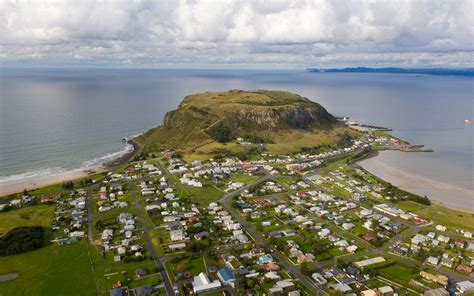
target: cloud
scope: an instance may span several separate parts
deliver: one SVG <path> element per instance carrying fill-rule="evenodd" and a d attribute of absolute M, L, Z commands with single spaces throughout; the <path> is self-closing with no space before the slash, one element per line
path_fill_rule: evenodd
<path fill-rule="evenodd" d="M 49 1 L 5 0 L 0 3 L 0 59 L 4 65 L 19 65 L 27 60 L 33 60 L 37 63 L 76 64 L 81 65 L 90 64 L 107 66 L 134 65 L 154 67 L 176 63 L 189 65 L 210 63 L 215 64 L 277 64 L 284 67 L 376 65 L 381 66 L 431 66 L 472 67 L 473 35 L 473 2 L 469 0 L 369 1 L 328 0 L 300 1 L 267 1 L 259 0 L 243 2 L 231 1 L 127 1 L 123 0 L 81 1 Z"/>

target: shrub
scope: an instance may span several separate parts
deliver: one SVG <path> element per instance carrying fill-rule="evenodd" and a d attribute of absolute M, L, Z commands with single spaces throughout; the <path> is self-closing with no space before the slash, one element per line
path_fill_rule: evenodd
<path fill-rule="evenodd" d="M 221 123 L 220 123 L 210 129 L 210 134 L 211 138 L 221 143 L 225 143 L 231 141 L 234 137 L 234 136 L 230 128 Z"/>
<path fill-rule="evenodd" d="M 26 252 L 34 250 L 43 247 L 45 244 L 45 231 L 43 227 L 39 226 L 34 226 L 32 227 L 18 227 L 7 232 L 4 236 L 0 237 L 0 256 L 5 256 L 17 254 Z"/>

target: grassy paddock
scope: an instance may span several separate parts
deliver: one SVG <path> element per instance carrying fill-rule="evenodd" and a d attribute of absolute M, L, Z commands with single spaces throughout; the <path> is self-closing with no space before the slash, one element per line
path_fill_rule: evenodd
<path fill-rule="evenodd" d="M 11 296 L 18 295 L 97 295 L 96 288 L 87 249 L 87 242 L 83 241 L 79 243 L 67 246 L 60 246 L 54 245 L 30 252 L 12 256 L 0 257 L 0 274 L 11 273 L 18 273 L 19 277 L 17 279 L 0 284 L 0 295 L 7 295 Z"/>
<path fill-rule="evenodd" d="M 0 235 L 5 233 L 14 228 L 24 226 L 40 226 L 49 227 L 53 219 L 54 209 L 55 209 L 54 205 L 37 205 L 39 206 L 34 206 L 22 208 L 15 210 L 7 211 L 9 212 L 0 213 Z"/>

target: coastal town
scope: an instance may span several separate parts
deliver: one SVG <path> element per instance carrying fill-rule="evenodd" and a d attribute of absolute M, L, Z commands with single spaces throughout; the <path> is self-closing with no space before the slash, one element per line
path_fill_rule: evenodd
<path fill-rule="evenodd" d="M 0 0 L 0 296 L 474 296 L 474 0 L 259 0 L 255 1 L 209 0 L 86 0 Z"/>
<path fill-rule="evenodd" d="M 398 189 L 372 175 L 357 165 L 356 160 L 365 157 L 376 148 L 407 149 L 407 144 L 389 136 L 369 133 L 346 147 L 314 153 L 298 153 L 290 155 L 273 155 L 263 152 L 251 159 L 224 156 L 186 161 L 177 151 L 167 150 L 119 166 L 110 171 L 76 182 L 65 183 L 50 192 L 42 190 L 13 195 L 2 200 L 0 216 L 41 207 L 51 209 L 49 242 L 55 248 L 64 249 L 81 247 L 87 250 L 85 260 L 91 271 L 94 284 L 92 295 L 293 295 L 461 295 L 474 291 L 474 244 L 472 224 L 465 221 L 464 226 L 442 225 L 435 216 L 419 214 L 416 208 L 428 205 L 429 200 Z M 251 141 L 241 138 L 238 145 L 252 145 Z"/>

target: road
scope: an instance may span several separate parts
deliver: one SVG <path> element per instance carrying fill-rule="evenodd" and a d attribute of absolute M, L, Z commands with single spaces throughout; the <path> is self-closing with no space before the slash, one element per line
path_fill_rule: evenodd
<path fill-rule="evenodd" d="M 242 226 L 255 240 L 256 242 L 269 249 L 275 249 L 262 234 L 255 229 L 241 214 L 238 210 L 232 207 L 232 198 L 237 196 L 245 190 L 247 190 L 261 183 L 274 179 L 274 176 L 267 173 L 264 176 L 232 192 L 225 195 L 220 201 L 223 206 Z M 274 250 L 271 254 L 285 269 L 289 273 L 295 277 L 308 289 L 317 295 L 327 295 L 327 293 L 306 277 L 301 271 L 298 266 L 293 265 L 287 258 L 287 257 L 277 250 Z"/>
<path fill-rule="evenodd" d="M 155 249 L 153 245 L 152 239 L 150 236 L 151 230 L 147 224 L 145 218 L 146 212 L 140 203 L 133 183 L 129 182 L 128 186 L 135 189 L 130 191 L 132 196 L 134 199 L 140 221 L 143 227 L 143 237 L 147 243 L 147 247 L 151 255 L 155 262 L 157 269 L 161 276 L 166 290 L 166 295 L 175 295 L 171 281 L 168 275 L 163 261 L 163 257 L 159 256 Z"/>

